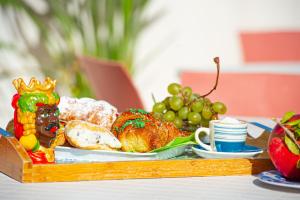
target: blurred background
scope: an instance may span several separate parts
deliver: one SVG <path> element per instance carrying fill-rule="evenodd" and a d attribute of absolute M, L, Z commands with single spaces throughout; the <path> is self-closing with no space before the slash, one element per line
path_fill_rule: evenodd
<path fill-rule="evenodd" d="M 45 75 L 57 80 L 57 89 L 61 96 L 92 97 L 109 101 L 121 110 L 127 107 L 143 107 L 147 110 L 151 110 L 153 104 L 152 93 L 157 100 L 163 100 L 167 93 L 168 83 L 175 82 L 191 86 L 193 91 L 203 94 L 210 90 L 213 86 L 216 74 L 213 58 L 219 55 L 221 63 L 221 73 L 218 88 L 210 97 L 213 101 L 220 100 L 228 106 L 228 115 L 276 117 L 289 110 L 300 112 L 299 95 L 298 88 L 300 84 L 300 0 L 227 0 L 223 1 L 213 0 L 122 0 L 0 0 L 0 126 L 4 127 L 14 114 L 10 104 L 12 96 L 16 92 L 11 82 L 14 78 L 22 77 L 28 82 L 32 76 L 43 80 Z"/>

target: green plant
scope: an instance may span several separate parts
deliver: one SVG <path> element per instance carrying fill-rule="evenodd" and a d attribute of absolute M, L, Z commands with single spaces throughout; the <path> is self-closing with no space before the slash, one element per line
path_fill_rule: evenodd
<path fill-rule="evenodd" d="M 35 59 L 41 68 L 44 74 L 64 81 L 69 85 L 74 96 L 92 96 L 87 81 L 79 69 L 74 63 L 75 58 L 77 54 L 90 55 L 98 58 L 114 60 L 122 62 L 130 74 L 134 74 L 134 49 L 139 35 L 146 27 L 158 17 L 158 14 L 151 18 L 143 16 L 149 0 L 66 0 L 47 0 L 39 1 L 38 5 L 34 4 L 37 1 L 14 0 L 0 0 L 0 10 L 5 18 L 10 22 L 9 30 L 23 43 L 24 48 L 20 48 L 20 44 L 7 44 L 4 42 L 0 42 L 2 48 L 10 47 L 12 51 Z M 29 19 L 31 26 L 36 29 L 37 42 L 31 42 L 25 32 L 28 27 L 23 24 L 23 19 Z"/>

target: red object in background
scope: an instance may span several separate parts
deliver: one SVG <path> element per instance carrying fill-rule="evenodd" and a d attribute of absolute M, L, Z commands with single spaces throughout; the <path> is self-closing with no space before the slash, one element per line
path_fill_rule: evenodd
<path fill-rule="evenodd" d="M 245 63 L 254 62 L 267 62 L 290 61 L 300 61 L 300 31 L 291 31 L 289 32 L 245 32 L 240 34 L 243 55 Z"/>
<path fill-rule="evenodd" d="M 281 117 L 286 111 L 290 110 L 300 114 L 300 105 L 299 101 L 300 97 L 298 90 L 300 83 L 300 75 L 274 74 L 250 73 L 224 73 L 222 72 L 220 76 L 218 87 L 209 97 L 214 101 L 218 100 L 225 103 L 228 108 L 227 114 L 231 115 L 248 116 Z M 216 76 L 215 72 L 210 73 L 200 72 L 183 72 L 181 75 L 181 81 L 183 85 L 192 87 L 192 90 L 200 94 L 205 94 L 213 87 Z"/>
<path fill-rule="evenodd" d="M 116 62 L 99 60 L 91 57 L 82 56 L 78 58 L 78 62 L 81 68 L 82 67 L 91 86 L 95 94 L 97 99 L 105 100 L 117 107 L 118 111 L 121 112 L 126 110 L 130 108 L 144 108 L 143 104 L 138 92 L 133 83 L 130 76 L 121 64 Z"/>

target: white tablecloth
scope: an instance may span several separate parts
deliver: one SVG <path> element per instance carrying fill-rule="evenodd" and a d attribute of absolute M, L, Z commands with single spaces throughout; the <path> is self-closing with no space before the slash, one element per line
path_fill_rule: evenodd
<path fill-rule="evenodd" d="M 106 181 L 67 182 L 51 183 L 38 183 L 22 184 L 0 173 L 0 200 L 65 200 L 116 199 L 127 200 L 125 199 L 136 200 L 143 200 L 170 199 L 174 200 L 179 199 L 197 199 L 208 200 L 212 199 L 233 200 L 237 200 L 241 199 L 246 200 L 287 200 L 300 199 L 300 190 L 294 189 L 289 189 L 275 186 L 271 186 L 260 182 L 255 176 L 238 176 L 216 177 L 171 178 L 155 179 L 120 180 Z"/>
<path fill-rule="evenodd" d="M 269 200 L 287 200 L 300 199 L 300 190 L 295 189 L 291 189 L 268 185 L 260 182 L 255 176 L 237 176 L 215 177 L 202 177 L 180 178 L 146 179 L 124 180 L 100 181 L 45 183 L 22 184 L 0 173 L 0 200 L 65 200 L 116 199 L 124 200 L 128 199 L 133 200 L 143 200 L 170 199 L 174 200 L 179 199 L 195 199 L 208 200 L 212 199 L 233 200 Z M 263 118 L 245 118 L 245 119 L 259 122 L 271 127 L 275 124 L 270 120 Z"/>

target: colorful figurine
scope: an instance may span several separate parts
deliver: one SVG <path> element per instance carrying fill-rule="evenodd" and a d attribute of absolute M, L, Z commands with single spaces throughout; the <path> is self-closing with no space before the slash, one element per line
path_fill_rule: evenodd
<path fill-rule="evenodd" d="M 15 110 L 14 113 L 14 133 L 16 137 L 27 151 L 34 164 L 54 163 L 55 159 L 54 154 L 54 147 L 64 143 L 64 137 L 63 132 L 59 130 L 60 126 L 59 119 L 59 110 L 57 106 L 59 104 L 60 98 L 58 94 L 54 92 L 56 83 L 57 82 L 47 77 L 43 83 L 42 83 L 34 78 L 31 79 L 28 85 L 20 78 L 13 81 L 13 83 L 18 93 L 13 96 L 12 105 Z"/>

